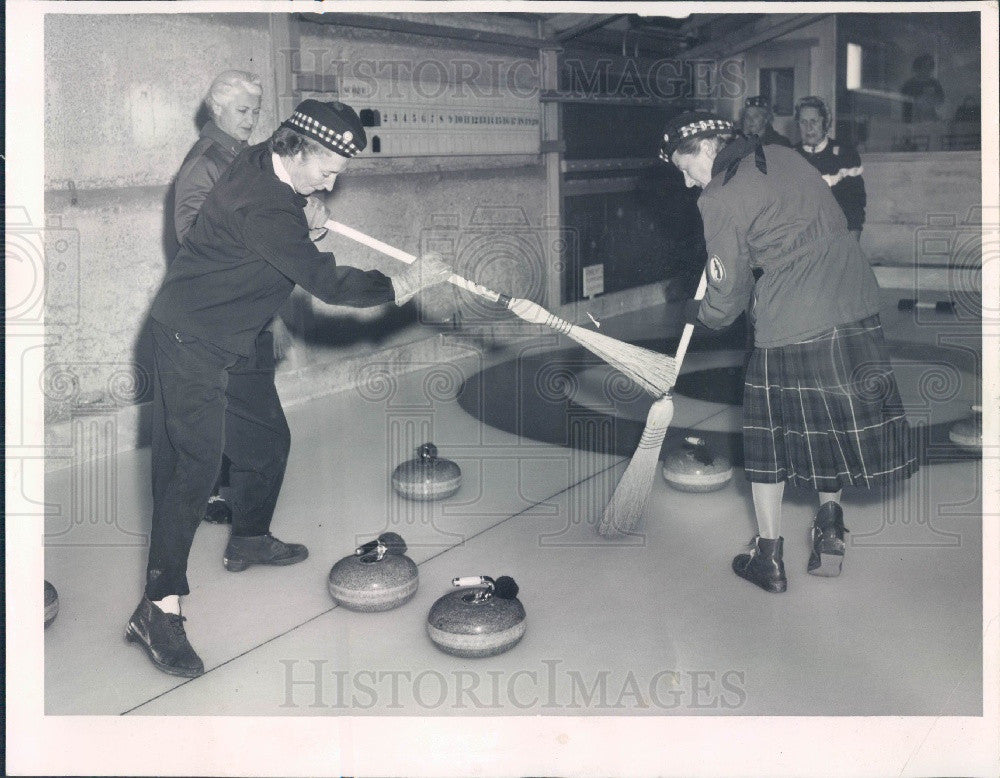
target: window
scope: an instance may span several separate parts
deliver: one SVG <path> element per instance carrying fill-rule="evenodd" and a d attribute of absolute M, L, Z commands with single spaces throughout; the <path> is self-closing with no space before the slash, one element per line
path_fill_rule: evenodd
<path fill-rule="evenodd" d="M 859 90 L 862 86 L 862 47 L 858 44 L 848 42 L 846 56 L 846 86 L 848 90 Z"/>
<path fill-rule="evenodd" d="M 775 116 L 792 116 L 794 108 L 794 68 L 762 68 L 759 72 L 759 94 L 770 102 Z"/>

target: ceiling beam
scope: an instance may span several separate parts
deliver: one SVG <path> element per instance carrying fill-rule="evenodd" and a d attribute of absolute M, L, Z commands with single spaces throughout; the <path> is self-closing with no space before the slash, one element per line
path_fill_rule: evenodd
<path fill-rule="evenodd" d="M 582 15 L 584 18 L 580 21 L 560 30 L 554 30 L 553 37 L 557 40 L 562 41 L 566 41 L 581 35 L 599 29 L 628 15 L 624 14 L 610 14 L 606 15 L 594 14 Z"/>
<path fill-rule="evenodd" d="M 629 19 L 630 28 L 636 31 L 649 34 L 655 34 L 665 37 L 680 39 L 693 37 L 690 28 L 683 25 L 673 24 L 676 20 L 666 17 L 645 16 L 637 14 L 630 14 Z"/>
<path fill-rule="evenodd" d="M 458 41 L 537 51 L 541 48 L 558 47 L 558 41 L 545 38 L 530 38 L 488 31 L 411 21 L 382 15 L 351 13 L 326 12 L 321 14 L 313 13 L 304 13 L 299 15 L 303 20 L 319 24 L 385 31 L 418 36 L 443 38 Z"/>
<path fill-rule="evenodd" d="M 680 24 L 679 30 L 687 34 L 691 34 L 703 27 L 717 20 L 729 16 L 726 14 L 693 14 Z"/>
<path fill-rule="evenodd" d="M 640 56 L 665 57 L 674 56 L 683 45 L 683 41 L 659 35 L 651 30 L 629 28 L 631 29 L 601 29 L 593 30 L 585 36 L 576 38 L 565 42 L 566 48 L 595 50 L 603 53 L 622 56 L 623 40 L 626 44 L 626 56 L 632 57 L 637 45 Z"/>
<path fill-rule="evenodd" d="M 691 47 L 677 55 L 682 59 L 708 58 L 738 54 L 760 44 L 813 23 L 830 14 L 775 14 L 766 16 L 729 33 L 716 40 L 710 41 Z"/>

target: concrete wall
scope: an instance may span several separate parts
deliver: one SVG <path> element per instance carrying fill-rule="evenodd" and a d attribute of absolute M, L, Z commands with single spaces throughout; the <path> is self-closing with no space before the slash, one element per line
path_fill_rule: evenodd
<path fill-rule="evenodd" d="M 46 18 L 45 184 L 49 258 L 71 266 L 64 282 L 53 275 L 46 302 L 52 339 L 46 350 L 46 412 L 49 422 L 64 420 L 82 405 L 124 406 L 148 398 L 149 345 L 144 332 L 148 307 L 165 272 L 166 205 L 173 176 L 197 135 L 196 113 L 214 73 L 234 67 L 259 72 L 266 87 L 261 118 L 252 143 L 265 139 L 277 124 L 269 17 L 263 14 L 67 15 Z M 421 237 L 437 216 L 448 215 L 451 232 L 463 230 L 481 206 L 511 208 L 526 215 L 531 229 L 540 224 L 545 201 L 545 175 L 538 155 L 515 157 L 359 161 L 340 180 L 328 204 L 337 219 L 413 253 L 421 249 Z M 387 356 L 397 370 L 441 355 L 439 334 L 453 331 L 456 297 L 449 288 L 427 296 L 426 305 L 356 311 L 326 306 L 296 293 L 285 312 L 296 343 L 279 369 L 279 390 L 294 399 L 344 387 L 359 364 L 371 361 L 373 351 Z M 323 25 L 301 24 L 304 69 L 312 71 L 317 51 L 321 60 L 445 58 L 486 62 L 500 55 L 466 51 L 439 38 L 416 39 Z M 403 266 L 343 238 L 329 235 L 321 245 L 347 264 L 393 272 Z M 516 293 L 534 274 L 501 257 L 482 269 L 488 282 Z M 520 22 L 516 34 L 528 34 L 530 26 Z M 530 72 L 518 71 L 530 83 Z M 478 82 L 488 82 L 488 69 Z"/>
<path fill-rule="evenodd" d="M 245 69 L 269 78 L 270 47 L 266 14 L 176 14 L 96 15 L 54 14 L 45 18 L 45 187 L 64 189 L 71 179 L 78 189 L 115 188 L 169 184 L 188 149 L 197 137 L 196 114 L 214 74 L 226 69 Z M 264 140 L 276 124 L 271 102 L 264 100 L 259 127 L 251 142 Z"/>
<path fill-rule="evenodd" d="M 206 90 L 217 71 L 234 68 L 256 71 L 264 78 L 269 57 L 268 21 L 265 15 L 231 14 L 68 15 L 48 15 L 45 24 L 45 122 L 46 252 L 50 269 L 45 311 L 50 339 L 46 352 L 45 392 L 47 418 L 62 418 L 76 402 L 128 403 L 146 395 L 148 361 L 140 336 L 148 307 L 165 270 L 166 201 L 174 174 L 197 135 L 197 115 Z M 276 120 L 265 101 L 259 127 L 251 142 L 264 139 Z M 71 268 L 62 284 L 50 268 L 64 264 Z M 71 249 L 57 256 L 62 244 Z M 134 381 L 120 380 L 132 372 Z"/>

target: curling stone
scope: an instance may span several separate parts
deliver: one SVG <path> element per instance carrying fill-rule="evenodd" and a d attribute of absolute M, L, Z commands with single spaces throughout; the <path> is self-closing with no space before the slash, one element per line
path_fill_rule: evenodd
<path fill-rule="evenodd" d="M 56 618 L 59 608 L 58 594 L 56 588 L 49 582 L 45 579 L 44 584 L 44 626 L 47 628 Z"/>
<path fill-rule="evenodd" d="M 436 446 L 432 443 L 426 443 L 417 448 L 417 458 L 400 464 L 392 474 L 392 485 L 397 492 L 404 497 L 412 500 L 427 501 L 444 499 L 456 493 L 461 485 L 461 471 L 458 465 L 449 459 L 438 458 Z"/>
<path fill-rule="evenodd" d="M 958 446 L 971 449 L 982 449 L 982 410 L 980 405 L 973 405 L 972 414 L 964 419 L 958 421 L 952 425 L 949 431 L 949 439 Z"/>
<path fill-rule="evenodd" d="M 353 555 L 345 557 L 334 564 L 328 576 L 328 589 L 334 600 L 348 609 L 363 612 L 377 612 L 391 610 L 404 604 L 414 596 L 418 587 L 418 571 L 414 562 L 405 554 L 406 544 L 397 533 L 388 532 L 356 549 Z"/>
<path fill-rule="evenodd" d="M 455 656 L 472 658 L 498 655 L 511 649 L 521 640 L 526 630 L 524 607 L 517 598 L 518 586 L 511 577 L 502 576 L 495 580 L 485 576 L 452 579 L 453 586 L 462 588 L 444 595 L 435 602 L 427 615 L 427 634 L 439 649 Z"/>
<path fill-rule="evenodd" d="M 680 491 L 693 492 L 708 492 L 723 488 L 732 479 L 733 469 L 727 458 L 712 453 L 702 437 L 686 437 L 680 447 L 670 452 L 666 457 L 662 469 L 663 477 L 670 486 Z"/>

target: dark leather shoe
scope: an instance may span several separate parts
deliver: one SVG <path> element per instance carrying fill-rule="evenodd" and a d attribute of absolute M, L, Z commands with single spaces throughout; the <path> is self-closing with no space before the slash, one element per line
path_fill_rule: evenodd
<path fill-rule="evenodd" d="M 225 499 L 218 495 L 213 495 L 206 506 L 204 517 L 204 521 L 216 524 L 231 524 L 232 520 L 232 511 Z"/>
<path fill-rule="evenodd" d="M 812 549 L 808 563 L 807 572 L 814 575 L 834 578 L 840 574 L 846 547 L 843 535 L 848 531 L 844 525 L 842 508 L 837 502 L 829 501 L 819 508 L 812 529 Z"/>
<path fill-rule="evenodd" d="M 231 536 L 224 555 L 224 566 L 228 571 L 239 572 L 254 564 L 271 565 L 290 565 L 302 561 L 308 557 L 308 550 L 304 545 L 285 543 L 269 534 L 250 537 Z"/>
<path fill-rule="evenodd" d="M 183 625 L 184 618 L 178 614 L 166 613 L 145 597 L 144 597 L 130 619 L 124 637 L 130 642 L 135 642 L 142 646 L 155 666 L 168 674 L 185 677 L 196 677 L 204 674 L 204 666 L 202 661 L 188 642 Z"/>
<path fill-rule="evenodd" d="M 786 592 L 787 584 L 783 562 L 783 538 L 767 539 L 756 536 L 752 542 L 753 548 L 749 554 L 740 554 L 733 559 L 732 568 L 737 575 L 772 593 Z"/>

